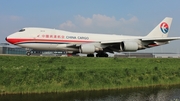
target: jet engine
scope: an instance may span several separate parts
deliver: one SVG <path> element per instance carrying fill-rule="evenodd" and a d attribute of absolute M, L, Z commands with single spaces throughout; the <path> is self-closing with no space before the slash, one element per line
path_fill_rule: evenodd
<path fill-rule="evenodd" d="M 123 51 L 137 51 L 138 49 L 138 43 L 137 42 L 129 41 L 125 41 L 120 44 L 120 49 Z"/>
<path fill-rule="evenodd" d="M 79 49 L 80 54 L 81 53 L 90 54 L 95 52 L 95 46 L 92 44 L 82 44 Z"/>

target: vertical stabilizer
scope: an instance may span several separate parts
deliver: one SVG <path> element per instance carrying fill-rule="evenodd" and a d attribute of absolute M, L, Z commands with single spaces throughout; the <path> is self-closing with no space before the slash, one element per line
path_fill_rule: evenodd
<path fill-rule="evenodd" d="M 168 32 L 169 32 L 172 20 L 172 18 L 168 17 L 166 17 L 163 21 L 158 24 L 146 37 L 152 37 L 150 38 L 155 37 L 167 37 L 168 36 Z"/>

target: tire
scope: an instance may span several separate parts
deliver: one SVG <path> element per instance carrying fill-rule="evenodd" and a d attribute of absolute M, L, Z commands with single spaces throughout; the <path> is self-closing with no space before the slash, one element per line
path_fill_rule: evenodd
<path fill-rule="evenodd" d="M 87 54 L 87 57 L 94 57 L 94 54 Z"/>
<path fill-rule="evenodd" d="M 96 54 L 96 57 L 108 57 L 108 54 L 104 53 L 100 53 Z"/>
<path fill-rule="evenodd" d="M 31 52 L 26 52 L 26 55 L 29 56 L 31 55 Z"/>

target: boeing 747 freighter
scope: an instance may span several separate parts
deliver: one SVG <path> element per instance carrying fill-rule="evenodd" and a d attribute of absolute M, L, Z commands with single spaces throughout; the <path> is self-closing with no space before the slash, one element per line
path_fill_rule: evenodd
<path fill-rule="evenodd" d="M 31 27 L 27 28 L 24 28 L 6 37 L 6 41 L 7 41 L 12 44 L 25 48 L 39 50 L 58 50 L 69 51 L 73 51 L 73 53 L 80 53 L 87 54 L 88 57 L 94 57 L 94 53 L 97 53 L 95 57 L 108 57 L 107 51 L 111 53 L 116 52 L 128 52 L 140 50 L 153 47 L 162 45 L 167 44 L 170 42 L 168 41 L 176 40 L 180 39 L 180 37 L 168 37 L 168 33 L 170 29 L 172 18 L 168 17 L 166 17 L 163 21 L 158 24 L 148 35 L 144 36 L 133 36 L 113 35 L 101 34 L 83 33 L 71 32 L 53 29 L 41 28 L 35 28 Z M 30 49 L 29 51 L 28 49 L 27 54 L 27 55 L 31 55 Z"/>

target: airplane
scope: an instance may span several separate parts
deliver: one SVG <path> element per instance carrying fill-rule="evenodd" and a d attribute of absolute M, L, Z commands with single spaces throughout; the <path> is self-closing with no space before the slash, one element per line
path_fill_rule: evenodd
<path fill-rule="evenodd" d="M 172 18 L 168 17 L 166 17 L 148 34 L 145 36 L 133 36 L 115 35 L 87 33 L 82 33 L 72 32 L 60 30 L 45 28 L 38 28 L 32 27 L 24 28 L 6 37 L 6 41 L 14 45 L 20 46 L 20 47 L 28 49 L 26 53 L 29 57 L 31 54 L 31 49 L 40 50 L 52 50 L 56 51 L 60 50 L 65 51 L 71 51 L 74 53 L 80 53 L 87 54 L 87 57 L 94 57 L 94 53 L 97 53 L 95 57 L 108 57 L 108 56 L 107 52 L 111 53 L 118 52 L 134 52 L 136 51 L 154 47 L 157 46 L 168 44 L 170 41 L 175 40 L 179 40 L 180 38 L 180 37 L 168 37 L 168 33 L 170 29 Z"/>

